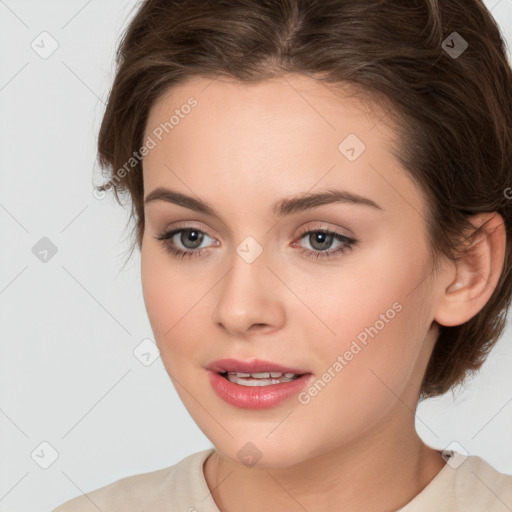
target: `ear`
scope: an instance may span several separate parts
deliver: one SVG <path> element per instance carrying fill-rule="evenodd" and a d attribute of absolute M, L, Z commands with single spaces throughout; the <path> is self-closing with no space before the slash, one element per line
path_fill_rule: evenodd
<path fill-rule="evenodd" d="M 471 240 L 460 260 L 455 262 L 451 262 L 452 268 L 446 279 L 439 282 L 442 287 L 440 299 L 437 304 L 434 319 L 439 324 L 445 326 L 454 326 L 463 324 L 477 314 L 485 305 L 491 296 L 499 280 L 504 264 L 506 244 L 506 231 L 502 216 L 497 212 L 474 215 L 471 219 L 473 226 L 478 227 L 487 222 L 481 233 Z"/>

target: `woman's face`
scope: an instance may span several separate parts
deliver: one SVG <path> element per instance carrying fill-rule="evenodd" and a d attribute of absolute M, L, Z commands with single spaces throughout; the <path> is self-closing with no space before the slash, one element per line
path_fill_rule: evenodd
<path fill-rule="evenodd" d="M 144 138 L 148 151 L 144 159 L 144 197 L 154 196 L 145 205 L 145 228 L 141 251 L 142 283 L 147 312 L 165 366 L 183 402 L 196 423 L 221 453 L 235 461 L 266 466 L 287 466 L 385 432 L 409 431 L 413 425 L 420 384 L 438 332 L 432 325 L 436 298 L 435 278 L 426 245 L 426 203 L 420 191 L 390 151 L 394 136 L 382 111 L 347 94 L 335 94 L 331 88 L 305 76 L 291 75 L 257 84 L 241 84 L 225 80 L 196 79 L 173 89 L 151 108 Z M 280 365 L 305 375 L 286 384 L 246 378 L 243 374 L 277 371 Z M 233 384 L 211 367 L 241 372 Z M 249 366 L 255 360 L 270 362 L 277 367 Z M 215 361 L 223 359 L 236 359 L 233 369 Z M 163 241 L 157 237 L 182 229 Z M 162 187 L 173 192 L 151 194 Z"/>

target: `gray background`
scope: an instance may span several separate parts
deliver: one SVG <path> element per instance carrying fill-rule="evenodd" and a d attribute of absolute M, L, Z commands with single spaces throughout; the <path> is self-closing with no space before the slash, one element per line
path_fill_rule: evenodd
<path fill-rule="evenodd" d="M 147 367 L 132 352 L 145 338 L 153 339 L 141 292 L 138 252 L 125 268 L 121 268 L 128 250 L 127 213 L 109 196 L 101 200 L 93 197 L 93 185 L 103 181 L 94 168 L 96 137 L 114 69 L 113 60 L 116 41 L 132 14 L 135 1 L 59 1 L 0 0 L 0 218 L 2 238 L 0 245 L 0 316 L 2 331 L 0 350 L 0 511 L 46 511 L 76 495 L 107 484 L 119 478 L 171 465 L 192 453 L 212 446 L 189 416 L 175 392 L 159 358 Z M 453 443 L 454 449 L 482 456 L 500 471 L 512 474 L 512 330 L 510 326 L 479 374 L 464 391 L 424 402 L 419 406 L 416 423 L 419 434 L 430 445 L 442 449 Z M 490 0 L 486 2 L 512 46 L 512 0 Z M 34 245 L 40 250 L 49 249 L 46 263 L 33 253 Z M 39 55 L 51 50 L 54 43 L 59 47 L 46 59 Z M 53 255 L 45 236 L 58 251 Z"/>

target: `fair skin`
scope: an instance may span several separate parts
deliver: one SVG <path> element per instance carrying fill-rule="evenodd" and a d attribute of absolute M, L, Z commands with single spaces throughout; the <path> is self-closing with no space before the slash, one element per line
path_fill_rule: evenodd
<path fill-rule="evenodd" d="M 502 269 L 505 239 L 501 216 L 489 214 L 490 226 L 475 248 L 475 257 L 456 264 L 445 260 L 439 272 L 434 272 L 426 243 L 426 199 L 389 150 L 394 134 L 382 113 L 349 94 L 342 95 L 308 77 L 293 75 L 252 85 L 223 79 L 198 78 L 172 89 L 151 108 L 144 139 L 192 96 L 199 102 L 143 159 L 144 197 L 161 186 L 210 204 L 217 216 L 158 199 L 145 204 L 145 228 L 141 251 L 141 272 L 145 304 L 162 360 L 186 408 L 217 450 L 204 464 L 204 475 L 218 508 L 223 512 L 272 510 L 317 512 L 328 510 L 392 512 L 405 505 L 435 477 L 445 464 L 440 452 L 424 444 L 415 431 L 415 416 L 421 381 L 438 334 L 438 325 L 459 325 L 474 316 L 489 299 Z M 210 385 L 206 365 L 217 358 L 263 359 L 310 371 L 317 380 L 348 349 L 355 338 L 397 302 L 403 307 L 325 387 L 305 405 L 294 396 L 273 408 L 258 410 L 240 408 L 221 400 Z M 338 201 L 276 218 L 270 206 L 281 199 L 331 189 L 343 190 L 366 197 L 380 207 Z M 173 257 L 156 237 L 178 227 L 205 232 L 199 257 Z M 356 240 L 353 245 L 329 258 L 317 257 L 323 250 L 305 230 L 331 230 Z M 367 147 L 356 160 L 350 162 L 337 147 L 350 134 L 355 134 Z M 250 264 L 235 249 L 250 235 L 264 251 Z M 236 454 L 249 441 L 262 453 L 254 466 L 245 466 Z M 196 247 L 185 235 L 172 237 L 177 249 L 198 253 Z M 343 243 L 333 239 L 323 252 L 337 250 Z"/>

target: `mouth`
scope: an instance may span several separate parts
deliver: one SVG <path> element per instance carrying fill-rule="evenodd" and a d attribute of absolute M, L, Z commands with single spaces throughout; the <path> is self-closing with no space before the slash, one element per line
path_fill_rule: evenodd
<path fill-rule="evenodd" d="M 294 368 L 263 360 L 240 361 L 232 359 L 216 360 L 207 367 L 210 374 L 210 382 L 217 395 L 228 403 L 239 408 L 261 409 L 273 407 L 297 394 L 311 381 L 312 373 L 304 369 Z"/>

